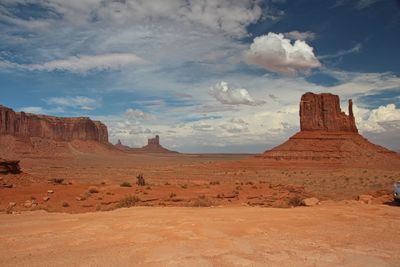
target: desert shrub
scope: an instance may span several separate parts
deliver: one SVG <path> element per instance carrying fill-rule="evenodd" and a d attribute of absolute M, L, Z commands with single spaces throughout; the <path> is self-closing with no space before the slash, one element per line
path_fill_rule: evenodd
<path fill-rule="evenodd" d="M 53 179 L 49 179 L 49 183 L 50 182 L 54 184 L 62 184 L 64 180 L 63 178 L 51 178 Z"/>
<path fill-rule="evenodd" d="M 201 196 L 200 196 L 196 199 L 191 202 L 190 205 L 190 206 L 195 207 L 209 207 L 213 205 L 212 201 L 207 198 L 203 195 Z"/>
<path fill-rule="evenodd" d="M 170 193 L 169 197 L 172 198 L 176 196 L 177 195 L 173 192 L 171 193 Z"/>
<path fill-rule="evenodd" d="M 127 196 L 119 200 L 119 202 L 117 204 L 117 208 L 124 208 L 122 207 L 128 208 L 136 205 L 140 200 L 139 198 L 133 195 L 129 195 L 131 196 Z"/>
<path fill-rule="evenodd" d="M 145 186 L 146 185 L 145 180 L 143 176 L 143 174 L 139 174 L 136 178 L 137 178 L 137 185 L 141 186 Z"/>
<path fill-rule="evenodd" d="M 68 202 L 64 201 L 63 203 L 62 201 L 62 207 L 69 207 L 70 206 Z"/>
<path fill-rule="evenodd" d="M 163 184 L 166 185 L 166 186 L 171 184 L 169 183 L 168 181 Z"/>
<path fill-rule="evenodd" d="M 120 186 L 121 187 L 132 187 L 131 183 L 126 181 L 125 181 L 121 183 Z"/>
<path fill-rule="evenodd" d="M 210 183 L 208 184 L 213 185 L 220 185 L 220 182 L 218 181 L 210 181 Z"/>
<path fill-rule="evenodd" d="M 291 197 L 288 201 L 288 205 L 294 207 L 301 206 L 303 205 L 302 198 L 298 196 L 293 196 L 295 197 Z"/>
<path fill-rule="evenodd" d="M 187 184 L 183 184 L 182 186 L 181 184 L 181 188 L 186 189 L 188 188 L 188 185 Z"/>
<path fill-rule="evenodd" d="M 98 188 L 96 187 L 89 187 L 88 192 L 92 194 L 97 193 L 99 193 Z"/>

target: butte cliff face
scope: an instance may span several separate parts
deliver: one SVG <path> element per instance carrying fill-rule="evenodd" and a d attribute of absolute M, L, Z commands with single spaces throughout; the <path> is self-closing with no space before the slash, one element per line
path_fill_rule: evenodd
<path fill-rule="evenodd" d="M 108 143 L 108 134 L 107 127 L 99 121 L 93 121 L 86 117 L 68 118 L 63 118 L 41 115 L 36 115 L 23 112 L 15 112 L 11 109 L 0 105 L 0 135 L 9 135 L 21 138 L 28 138 L 35 137 L 57 141 L 67 141 L 67 142 L 75 140 L 90 141 L 95 141 L 106 144 Z"/>
<path fill-rule="evenodd" d="M 326 93 L 321 94 L 307 93 L 301 97 L 300 108 L 300 125 L 301 131 L 328 131 L 332 132 L 336 131 L 353 132 L 357 133 L 358 131 L 356 126 L 352 108 L 352 99 L 349 100 L 348 115 L 341 111 L 339 99 L 337 95 Z"/>
<path fill-rule="evenodd" d="M 363 165 L 374 164 L 394 164 L 399 163 L 399 157 L 396 153 L 385 148 L 371 143 L 358 133 L 352 108 L 352 101 L 349 99 L 349 116 L 341 111 L 339 99 L 338 95 L 328 94 L 322 94 L 306 93 L 301 97 L 300 106 L 300 127 L 301 131 L 290 137 L 288 141 L 268 151 L 264 152 L 261 157 L 285 162 L 300 161 L 310 161 L 315 162 L 319 161 L 336 162 L 348 164 L 359 164 Z"/>

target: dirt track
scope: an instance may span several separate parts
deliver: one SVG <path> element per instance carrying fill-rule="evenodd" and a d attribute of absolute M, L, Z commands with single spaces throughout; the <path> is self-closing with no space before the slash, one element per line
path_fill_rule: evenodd
<path fill-rule="evenodd" d="M 28 212 L 18 215 L 0 215 L 0 261 L 3 266 L 130 266 L 134 265 L 147 266 L 381 266 L 400 266 L 400 241 L 398 237 L 400 230 L 400 207 L 377 205 L 349 204 L 324 204 L 317 207 L 309 208 L 278 209 L 242 207 L 190 208 L 155 208 L 137 207 L 106 212 L 75 214 L 47 213 L 43 211 Z"/>

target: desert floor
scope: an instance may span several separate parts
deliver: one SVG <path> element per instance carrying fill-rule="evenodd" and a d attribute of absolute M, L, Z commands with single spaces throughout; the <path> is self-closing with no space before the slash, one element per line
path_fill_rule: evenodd
<path fill-rule="evenodd" d="M 195 155 L 173 154 L 101 154 L 77 153 L 68 157 L 30 158 L 22 159 L 21 164 L 24 174 L 0 176 L 0 182 L 3 186 L 0 190 L 0 211 L 17 211 L 40 209 L 50 211 L 74 213 L 111 210 L 118 206 L 127 206 L 123 202 L 128 197 L 133 197 L 137 206 L 194 206 L 241 205 L 272 207 L 291 207 L 299 198 L 316 197 L 322 200 L 346 200 L 357 199 L 357 195 L 366 194 L 374 195 L 374 203 L 390 203 L 393 183 L 400 179 L 400 166 L 389 168 L 344 167 L 329 163 L 291 163 L 269 162 L 251 155 Z M 142 172 L 147 186 L 136 186 L 136 176 Z M 60 184 L 47 181 L 55 178 L 64 179 Z M 123 182 L 129 183 L 132 187 L 120 187 Z M 8 203 L 15 203 L 11 210 Z"/>
<path fill-rule="evenodd" d="M 0 176 L 0 266 L 261 266 L 400 266 L 400 207 L 393 203 L 391 193 L 393 182 L 400 179 L 400 166 L 386 167 L 372 167 L 342 166 L 329 162 L 287 163 L 269 162 L 251 155 L 225 155 L 101 154 L 78 153 L 62 157 L 22 158 L 22 174 Z M 313 207 L 295 207 L 305 197 L 318 197 L 321 204 Z M 359 194 L 371 194 L 368 204 L 356 200 Z M 142 173 L 147 185 L 139 187 L 136 183 L 136 176 Z M 125 182 L 132 186 L 120 186 Z"/>
<path fill-rule="evenodd" d="M 0 214 L 0 261 L 2 266 L 206 266 L 400 266 L 400 241 L 398 237 L 400 230 L 400 215 L 398 207 L 383 205 L 369 205 L 357 203 L 347 204 L 333 204 L 325 203 L 314 208 L 303 207 L 288 209 L 245 207 L 184 208 L 174 207 L 137 207 L 106 212 L 86 213 L 81 214 L 47 213 L 43 211 L 26 212 L 16 215 Z"/>

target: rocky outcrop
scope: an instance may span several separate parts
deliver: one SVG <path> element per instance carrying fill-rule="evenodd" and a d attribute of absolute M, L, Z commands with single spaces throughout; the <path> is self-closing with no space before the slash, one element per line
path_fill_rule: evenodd
<path fill-rule="evenodd" d="M 122 144 L 120 140 L 118 140 L 118 143 L 114 146 L 117 148 L 126 152 L 137 153 L 177 153 L 179 152 L 169 150 L 163 147 L 160 143 L 160 138 L 157 134 L 154 138 L 149 138 L 148 141 L 147 145 L 144 146 L 140 148 L 131 148 L 128 146 Z"/>
<path fill-rule="evenodd" d="M 93 121 L 87 117 L 65 118 L 41 115 L 37 115 L 23 112 L 15 112 L 11 109 L 0 105 L 0 135 L 9 135 L 21 138 L 28 138 L 35 137 L 59 141 L 71 141 L 75 140 L 92 141 L 96 141 L 101 143 L 108 144 L 108 131 L 106 126 L 102 123 L 98 121 Z"/>
<path fill-rule="evenodd" d="M 341 111 L 339 99 L 337 95 L 326 93 L 321 94 L 307 93 L 301 97 L 300 108 L 300 125 L 301 131 L 328 131 L 333 132 L 337 131 L 352 132 L 358 133 L 352 108 L 352 101 L 350 98 L 348 109 L 349 115 L 347 115 Z"/>
<path fill-rule="evenodd" d="M 17 174 L 21 172 L 18 160 L 9 160 L 1 159 L 0 157 L 0 173 L 3 174 L 9 174 L 9 173 L 13 174 Z"/>
<path fill-rule="evenodd" d="M 400 158 L 398 154 L 383 147 L 371 143 L 358 133 L 352 108 L 352 101 L 349 99 L 349 116 L 340 110 L 339 96 L 330 94 L 320 94 L 306 93 L 301 97 L 300 108 L 300 127 L 301 131 L 289 138 L 289 140 L 274 148 L 263 153 L 260 157 L 282 162 L 305 161 L 318 162 L 330 162 L 354 165 L 393 165 L 400 164 Z"/>

